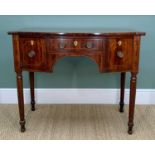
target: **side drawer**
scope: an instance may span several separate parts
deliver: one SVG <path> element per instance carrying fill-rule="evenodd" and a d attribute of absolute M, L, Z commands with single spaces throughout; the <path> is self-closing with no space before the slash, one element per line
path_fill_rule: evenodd
<path fill-rule="evenodd" d="M 107 63 L 108 70 L 113 71 L 122 71 L 129 70 L 131 69 L 133 54 L 133 39 L 131 38 L 121 38 L 117 37 L 119 38 L 108 38 L 107 41 L 108 46 L 107 47 L 108 49 L 106 50 L 107 54 L 106 53 L 107 61 L 106 59 Z"/>
<path fill-rule="evenodd" d="M 46 42 L 45 42 L 46 40 L 42 38 L 20 38 L 19 42 L 19 46 L 21 57 L 22 64 L 22 68 L 35 70 L 39 70 L 45 68 L 46 66 L 46 53 L 47 55 L 46 48 Z"/>

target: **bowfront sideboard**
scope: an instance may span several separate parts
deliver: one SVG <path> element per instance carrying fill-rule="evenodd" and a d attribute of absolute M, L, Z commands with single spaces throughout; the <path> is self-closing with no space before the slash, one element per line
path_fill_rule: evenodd
<path fill-rule="evenodd" d="M 92 30 L 77 30 L 73 31 L 67 30 L 45 30 L 47 29 L 38 30 L 34 29 L 32 30 L 15 31 L 7 33 L 12 35 L 13 45 L 14 59 L 14 63 L 17 81 L 18 100 L 20 120 L 21 132 L 25 131 L 24 103 L 23 86 L 23 82 L 22 71 L 29 71 L 30 86 L 31 102 L 31 108 L 33 112 L 35 109 L 35 104 L 34 81 L 34 72 L 53 72 L 53 68 L 58 59 L 62 58 L 66 56 L 76 57 L 83 56 L 88 57 L 97 63 L 101 73 L 106 72 L 120 72 L 121 77 L 120 80 L 120 106 L 119 111 L 123 113 L 124 107 L 124 101 L 125 79 L 126 72 L 131 72 L 130 86 L 129 109 L 128 132 L 130 134 L 132 134 L 132 130 L 134 123 L 134 113 L 136 90 L 136 83 L 139 64 L 140 44 L 141 36 L 146 34 L 143 32 L 115 30 L 98 30 L 100 29 Z"/>

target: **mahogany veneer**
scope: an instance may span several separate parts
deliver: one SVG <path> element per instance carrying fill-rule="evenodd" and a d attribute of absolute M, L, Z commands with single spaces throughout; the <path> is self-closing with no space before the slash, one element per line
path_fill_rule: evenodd
<path fill-rule="evenodd" d="M 146 34 L 143 32 L 137 32 L 127 31 L 121 32 L 109 31 L 95 30 L 97 31 L 83 32 L 75 32 L 49 31 L 39 31 L 37 32 L 33 31 L 29 31 L 9 32 L 13 37 L 14 57 L 14 61 L 15 71 L 17 74 L 17 80 L 18 100 L 20 119 L 21 131 L 24 132 L 25 130 L 24 104 L 22 71 L 28 71 L 30 79 L 31 105 L 31 108 L 34 112 L 35 108 L 34 81 L 34 72 L 48 72 L 53 71 L 53 67 L 57 60 L 63 57 L 68 56 L 85 56 L 90 58 L 98 64 L 100 72 L 121 72 L 121 76 L 120 105 L 120 112 L 123 112 L 124 104 L 125 77 L 126 72 L 131 72 L 130 91 L 129 112 L 128 133 L 132 134 L 133 123 L 134 115 L 134 111 L 136 91 L 136 78 L 138 71 L 139 62 L 140 42 L 141 36 Z"/>

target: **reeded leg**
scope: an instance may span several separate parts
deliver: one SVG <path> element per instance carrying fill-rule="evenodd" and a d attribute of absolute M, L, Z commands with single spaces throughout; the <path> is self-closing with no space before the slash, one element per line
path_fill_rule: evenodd
<path fill-rule="evenodd" d="M 137 73 L 131 73 L 130 86 L 130 92 L 129 107 L 129 114 L 128 129 L 128 133 L 131 134 L 132 134 L 132 129 L 134 125 L 134 121 L 133 123 L 134 119 L 134 112 L 135 104 L 136 90 L 136 85 L 137 77 Z"/>
<path fill-rule="evenodd" d="M 31 102 L 31 110 L 34 111 L 35 111 L 35 101 L 34 88 L 34 72 L 29 72 L 30 88 Z"/>
<path fill-rule="evenodd" d="M 126 73 L 124 72 L 121 73 L 120 84 L 120 89 L 121 87 L 120 92 L 120 104 L 119 102 L 120 106 L 119 112 L 120 110 L 120 112 L 124 112 L 124 99 L 125 85 L 125 79 Z"/>
<path fill-rule="evenodd" d="M 22 73 L 17 73 L 17 78 L 16 76 L 17 80 L 17 86 L 18 100 L 19 111 L 20 117 L 20 123 L 19 121 L 21 128 L 21 132 L 24 132 L 25 130 L 25 120 L 24 116 L 25 118 L 24 113 L 24 103 L 23 90 L 23 86 Z"/>

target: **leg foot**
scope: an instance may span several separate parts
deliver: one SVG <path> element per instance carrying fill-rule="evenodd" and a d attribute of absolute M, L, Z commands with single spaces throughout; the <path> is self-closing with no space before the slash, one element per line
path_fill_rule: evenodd
<path fill-rule="evenodd" d="M 21 132 L 25 132 L 26 128 L 25 127 L 25 119 L 24 121 L 20 121 L 21 131 Z"/>
<path fill-rule="evenodd" d="M 120 104 L 119 112 L 123 113 L 124 111 L 124 103 L 125 102 L 121 103 Z"/>
<path fill-rule="evenodd" d="M 35 101 L 31 101 L 31 110 L 34 111 L 35 111 Z"/>
<path fill-rule="evenodd" d="M 132 129 L 129 128 L 128 130 L 128 134 L 130 134 L 131 136 L 132 132 Z"/>
<path fill-rule="evenodd" d="M 132 128 L 133 130 L 133 124 L 128 124 L 128 134 L 132 135 L 131 134 L 133 133 Z"/>

